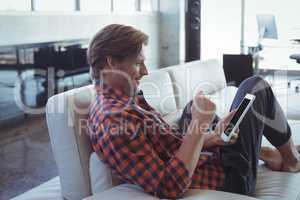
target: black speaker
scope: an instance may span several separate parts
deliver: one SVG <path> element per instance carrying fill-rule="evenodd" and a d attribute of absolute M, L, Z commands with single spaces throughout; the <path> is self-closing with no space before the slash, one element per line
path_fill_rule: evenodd
<path fill-rule="evenodd" d="M 227 84 L 230 85 L 239 86 L 242 81 L 252 76 L 254 72 L 253 67 L 253 57 L 250 55 L 242 55 L 236 54 L 238 55 L 228 54 L 224 54 L 223 57 L 223 66 Z"/>
<path fill-rule="evenodd" d="M 187 5 L 186 14 L 186 19 L 185 17 L 186 25 L 186 62 L 197 60 L 200 60 L 201 46 L 201 0 L 186 0 Z"/>

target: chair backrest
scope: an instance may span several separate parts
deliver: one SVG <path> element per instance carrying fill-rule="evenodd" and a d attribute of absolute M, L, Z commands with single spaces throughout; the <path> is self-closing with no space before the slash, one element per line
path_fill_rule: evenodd
<path fill-rule="evenodd" d="M 223 57 L 223 67 L 225 72 L 226 80 L 229 85 L 238 86 L 239 86 L 242 81 L 250 77 L 254 74 L 253 65 L 253 59 L 252 55 L 229 54 L 228 54 L 224 54 Z"/>
<path fill-rule="evenodd" d="M 296 60 L 296 62 L 300 64 L 300 54 L 292 54 L 291 56 L 290 54 L 290 59 L 292 59 Z"/>

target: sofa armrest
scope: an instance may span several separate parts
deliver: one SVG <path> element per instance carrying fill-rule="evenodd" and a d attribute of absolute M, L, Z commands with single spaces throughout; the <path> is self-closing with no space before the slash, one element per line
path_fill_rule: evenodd
<path fill-rule="evenodd" d="M 142 191 L 142 189 L 137 186 L 130 184 L 122 184 L 104 192 L 96 194 L 92 196 L 86 198 L 83 200 L 120 200 L 118 199 L 127 200 L 137 199 L 140 200 L 156 200 L 159 198 L 156 198 Z M 192 189 L 187 192 L 184 198 L 184 199 L 189 200 L 212 200 L 216 199 L 231 200 L 233 199 L 238 200 L 258 200 L 255 198 L 249 197 L 247 196 L 230 193 L 218 191 L 210 190 L 206 190 Z"/>

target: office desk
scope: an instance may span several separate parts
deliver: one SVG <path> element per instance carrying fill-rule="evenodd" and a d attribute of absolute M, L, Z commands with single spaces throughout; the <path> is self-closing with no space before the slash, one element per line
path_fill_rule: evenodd
<path fill-rule="evenodd" d="M 24 51 L 31 49 L 34 51 L 36 51 L 40 49 L 51 48 L 59 50 L 58 49 L 71 47 L 77 45 L 83 46 L 88 44 L 89 39 L 83 38 L 85 39 L 69 39 L 65 40 L 49 41 L 38 41 L 23 43 L 17 43 L 13 44 L 5 43 L 0 44 L 0 54 L 2 49 L 4 51 L 10 51 L 8 50 L 14 51 L 14 52 L 16 56 L 16 60 L 15 64 L 6 64 L 0 63 L 0 69 L 4 69 L 8 70 L 10 69 L 14 70 L 16 68 L 33 68 L 38 66 L 34 65 L 36 66 L 32 65 L 35 63 L 26 63 L 26 61 L 21 62 L 21 52 Z"/>
<path fill-rule="evenodd" d="M 69 76 L 80 74 L 89 71 L 89 67 L 86 60 L 86 47 L 89 40 L 87 39 L 68 39 L 70 40 L 47 41 L 19 44 L 4 44 L 0 45 L 0 70 L 10 70 L 17 71 L 18 79 L 17 83 L 14 85 L 19 85 L 20 89 L 21 99 L 25 90 L 25 82 L 28 77 L 24 72 L 28 70 L 34 70 L 34 77 L 42 77 L 44 80 L 43 85 L 45 93 L 41 95 L 44 99 L 42 104 L 46 104 L 47 98 L 53 95 L 59 91 L 58 86 L 59 80 Z"/>
<path fill-rule="evenodd" d="M 263 50 L 259 53 L 258 70 L 261 71 L 287 71 L 296 73 L 299 72 L 300 74 L 300 64 L 299 64 L 294 60 L 290 59 L 290 55 L 297 53 L 300 53 L 300 45 L 292 44 L 286 44 L 288 45 L 270 46 L 264 46 Z"/>

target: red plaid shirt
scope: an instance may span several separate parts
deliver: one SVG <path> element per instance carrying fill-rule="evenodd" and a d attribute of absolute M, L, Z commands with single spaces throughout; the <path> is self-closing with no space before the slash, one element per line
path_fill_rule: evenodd
<path fill-rule="evenodd" d="M 190 188 L 209 189 L 215 189 L 222 187 L 225 177 L 219 158 L 219 152 L 217 147 L 209 150 L 213 155 L 202 154 L 192 178 L 189 177 L 189 173 L 182 161 L 175 156 L 175 154 L 181 144 L 181 135 L 176 128 L 169 125 L 163 119 L 161 115 L 157 112 L 147 103 L 142 94 L 137 95 L 131 98 L 112 88 L 106 85 L 96 85 L 97 95 L 95 103 L 91 107 L 88 124 L 92 145 L 100 160 L 107 164 L 110 169 L 123 181 L 141 186 L 145 191 L 155 196 L 163 198 L 177 198 L 183 195 L 186 190 Z"/>

